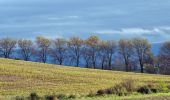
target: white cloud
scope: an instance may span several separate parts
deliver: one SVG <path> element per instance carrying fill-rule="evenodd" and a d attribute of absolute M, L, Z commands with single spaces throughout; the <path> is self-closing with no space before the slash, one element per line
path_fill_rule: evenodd
<path fill-rule="evenodd" d="M 150 33 L 154 30 L 150 30 L 141 28 L 124 28 L 126 29 L 121 29 L 122 34 L 123 33 L 132 34 L 139 34 L 146 33 Z"/>
<path fill-rule="evenodd" d="M 169 41 L 170 39 L 170 27 L 168 26 L 161 26 L 161 27 L 145 28 L 125 28 L 114 30 L 104 30 L 96 31 L 96 33 L 101 35 L 103 36 L 108 35 L 113 38 L 115 37 L 118 38 L 122 37 L 123 38 L 127 38 L 142 37 L 147 39 L 152 43 L 161 43 L 167 41 Z"/>
<path fill-rule="evenodd" d="M 77 19 L 81 17 L 74 15 L 70 15 L 72 16 L 67 16 L 55 17 L 49 17 L 48 20 L 62 20 L 73 19 Z"/>
<path fill-rule="evenodd" d="M 128 34 L 131 35 L 152 35 L 165 34 L 168 30 L 170 33 L 170 27 L 156 27 L 152 28 L 124 28 L 117 30 L 102 30 L 96 31 L 96 33 L 101 34 L 115 34 L 128 35 Z"/>

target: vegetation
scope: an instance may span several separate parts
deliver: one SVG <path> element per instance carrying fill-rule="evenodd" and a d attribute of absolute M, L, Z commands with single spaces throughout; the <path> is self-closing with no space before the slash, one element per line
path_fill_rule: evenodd
<path fill-rule="evenodd" d="M 147 83 L 161 84 L 165 84 L 160 86 L 163 86 L 168 87 L 170 81 L 170 77 L 169 76 L 161 75 L 155 75 L 145 74 L 133 73 L 127 72 L 129 73 L 114 71 L 108 71 L 92 69 L 88 69 L 69 67 L 38 63 L 29 62 L 14 60 L 0 59 L 0 94 L 1 94 L 0 98 L 10 99 L 11 98 L 16 98 L 16 96 L 22 96 L 26 97 L 30 95 L 30 93 L 34 93 L 38 94 L 39 97 L 43 97 L 47 95 L 59 95 L 63 94 L 67 96 L 76 97 L 86 96 L 91 94 L 92 98 L 94 98 L 93 95 L 94 93 L 95 95 L 98 90 L 104 89 L 108 89 L 115 86 L 115 85 L 120 83 L 127 79 L 131 79 L 135 81 L 135 86 L 139 87 L 142 86 L 147 85 Z M 133 83 L 128 83 L 127 81 L 125 82 L 129 84 L 124 84 L 125 87 L 131 87 Z M 167 89 L 168 88 L 162 88 L 163 91 Z M 128 97 L 131 96 L 130 94 Z M 97 98 L 99 97 L 94 96 Z M 89 98 L 90 100 L 90 97 L 86 97 Z"/>
<path fill-rule="evenodd" d="M 151 46 L 152 46 L 147 39 L 141 38 L 126 39 L 122 39 L 117 42 L 113 40 L 101 40 L 99 37 L 95 36 L 91 36 L 88 38 L 84 40 L 78 37 L 71 37 L 70 39 L 66 40 L 61 38 L 53 39 L 48 38 L 40 36 L 38 37 L 37 37 L 35 41 L 31 40 L 23 39 L 15 40 L 17 39 L 7 38 L 1 38 L 0 41 L 0 57 L 8 58 L 17 59 L 28 61 L 33 61 L 46 63 L 50 63 L 69 66 L 84 67 L 89 68 L 109 70 L 120 70 L 130 72 L 135 71 L 133 72 L 149 73 L 153 73 L 170 74 L 169 70 L 167 70 L 169 65 L 170 59 L 169 46 L 170 48 L 170 42 L 166 42 L 162 47 L 158 56 L 153 56 L 152 52 L 151 51 Z"/>
<path fill-rule="evenodd" d="M 164 74 L 170 74 L 169 66 L 170 64 L 170 42 L 166 42 L 161 48 L 158 56 L 154 56 L 151 51 L 151 45 L 147 39 L 140 38 L 126 39 L 122 39 L 117 42 L 112 40 L 102 40 L 96 36 L 91 36 L 87 39 L 84 40 L 78 37 L 73 37 L 67 40 L 59 38 L 53 40 L 45 37 L 38 36 L 35 41 L 23 39 L 18 40 L 10 38 L 4 38 L 0 39 L 0 57 L 7 58 L 18 59 L 14 60 L 0 59 L 0 99 L 4 97 L 5 99 L 10 98 L 14 98 L 18 100 L 21 100 L 26 97 L 34 100 L 35 99 L 43 98 L 50 99 L 58 98 L 59 99 L 76 99 L 81 97 L 90 98 L 98 98 L 98 96 L 112 95 L 121 97 L 126 96 L 128 97 L 135 94 L 169 93 L 170 89 L 169 83 L 170 79 L 168 76 L 131 73 L 129 72 L 135 71 L 133 72 Z M 47 63 L 60 64 L 58 65 L 54 65 L 38 63 L 19 61 L 20 59 L 27 61 L 33 61 Z M 116 71 L 108 71 L 117 69 L 128 72 L 128 73 Z M 85 68 L 64 67 L 68 65 L 69 66 L 83 67 L 87 67 Z M 87 68 L 94 68 L 95 69 L 85 69 Z M 104 69 L 102 70 L 98 70 L 96 69 Z"/>
<path fill-rule="evenodd" d="M 159 59 L 160 73 L 165 74 L 170 74 L 170 67 L 169 69 L 170 63 L 170 42 L 165 42 L 161 48 L 160 54 L 159 55 Z"/>

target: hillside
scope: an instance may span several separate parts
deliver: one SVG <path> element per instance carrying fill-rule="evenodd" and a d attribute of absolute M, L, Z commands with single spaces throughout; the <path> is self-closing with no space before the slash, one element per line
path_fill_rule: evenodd
<path fill-rule="evenodd" d="M 161 80 L 165 80 L 166 82 L 170 82 L 170 76 L 158 75 L 142 74 L 113 71 L 105 71 L 101 70 L 87 69 L 71 67 L 60 66 L 47 64 L 38 63 L 21 61 L 4 59 L 0 59 L 0 97 L 8 97 L 8 98 L 17 96 L 18 95 L 28 95 L 32 92 L 35 92 L 41 95 L 51 94 L 55 93 L 74 94 L 85 95 L 91 92 L 95 92 L 100 89 L 103 89 L 111 87 L 116 83 L 117 83 L 125 79 L 129 79 L 130 78 L 135 80 L 139 84 L 143 84 L 146 82 L 158 82 Z"/>

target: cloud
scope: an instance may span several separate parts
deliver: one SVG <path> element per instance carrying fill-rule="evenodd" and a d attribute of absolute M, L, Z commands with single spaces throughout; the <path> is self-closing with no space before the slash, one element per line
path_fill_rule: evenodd
<path fill-rule="evenodd" d="M 170 37 L 169 32 L 170 34 L 170 13 L 169 15 L 170 7 L 170 1 L 166 0 L 167 1 L 161 0 L 148 0 L 144 1 L 130 0 L 108 0 L 104 1 L 94 0 L 38 0 L 30 0 L 26 1 L 20 0 L 0 0 L 0 32 L 0 36 L 4 36 L 19 37 L 35 37 L 34 31 L 36 35 L 40 35 L 44 32 L 46 36 L 53 37 L 60 35 L 66 38 L 71 37 L 72 35 L 84 37 L 91 35 L 90 33 L 95 33 L 95 34 L 107 39 L 111 39 L 128 38 L 136 36 L 140 36 L 148 38 L 150 41 L 157 42 L 164 40 L 168 40 Z"/>
<path fill-rule="evenodd" d="M 74 15 L 70 16 L 66 16 L 58 17 L 51 17 L 47 18 L 47 19 L 55 21 L 58 20 L 70 20 L 79 19 L 81 17 Z"/>
<path fill-rule="evenodd" d="M 95 33 L 100 35 L 103 36 L 109 35 L 108 36 L 113 38 L 111 39 L 116 39 L 127 38 L 142 37 L 147 38 L 150 42 L 155 43 L 161 43 L 167 41 L 169 41 L 170 39 L 170 26 L 159 26 L 161 27 L 145 28 L 126 28 L 111 30 L 105 30 L 95 31 Z"/>
<path fill-rule="evenodd" d="M 116 30 L 100 30 L 95 32 L 95 33 L 102 34 L 110 34 L 114 35 L 115 34 L 130 35 L 152 35 L 163 34 L 161 35 L 166 34 L 167 30 L 168 31 L 170 32 L 170 27 L 154 27 L 152 28 L 124 28 Z"/>
<path fill-rule="evenodd" d="M 140 28 L 127 28 L 125 29 L 121 29 L 122 34 L 123 33 L 130 34 L 138 34 L 147 33 L 151 33 L 153 31 L 151 30 Z"/>

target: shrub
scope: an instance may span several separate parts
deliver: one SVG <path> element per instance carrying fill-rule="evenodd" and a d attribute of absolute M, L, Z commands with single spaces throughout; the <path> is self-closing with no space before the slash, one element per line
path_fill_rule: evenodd
<path fill-rule="evenodd" d="M 157 93 L 158 91 L 157 85 L 154 84 L 154 83 L 150 83 L 147 85 L 149 89 L 150 89 L 152 93 Z"/>
<path fill-rule="evenodd" d="M 91 92 L 86 96 L 88 97 L 92 97 L 96 96 L 96 93 Z"/>
<path fill-rule="evenodd" d="M 97 91 L 97 95 L 111 94 L 115 94 L 120 96 L 125 95 L 127 95 L 135 91 L 135 87 L 134 80 L 130 79 L 128 79 L 120 83 L 115 85 L 114 87 L 103 90 L 99 90 Z"/>
<path fill-rule="evenodd" d="M 145 94 L 155 93 L 159 92 L 158 86 L 153 83 L 149 83 L 148 85 L 145 85 L 141 87 L 136 91 L 143 94 Z"/>
<path fill-rule="evenodd" d="M 161 90 L 161 92 L 166 93 L 170 92 L 169 91 L 168 87 L 163 87 Z"/>
<path fill-rule="evenodd" d="M 169 90 L 168 86 L 164 81 L 160 81 L 157 85 L 157 87 L 160 93 L 161 92 L 165 93 L 169 92 Z"/>
<path fill-rule="evenodd" d="M 158 84 L 150 83 L 147 85 L 140 87 L 137 91 L 137 92 L 145 94 L 154 93 L 161 92 L 165 93 L 169 92 L 169 89 L 166 83 L 162 81 L 161 80 Z"/>
<path fill-rule="evenodd" d="M 122 84 L 118 84 L 116 85 L 112 88 L 109 90 L 113 92 L 113 94 L 115 94 L 119 96 L 126 95 L 128 94 L 128 92 L 125 87 L 122 86 Z"/>
<path fill-rule="evenodd" d="M 76 95 L 72 95 L 74 94 L 71 95 L 67 98 L 71 99 L 75 99 L 76 97 Z"/>
<path fill-rule="evenodd" d="M 106 94 L 106 90 L 98 90 L 97 93 L 97 95 L 102 95 Z"/>
<path fill-rule="evenodd" d="M 135 84 L 134 80 L 130 79 L 126 79 L 125 81 L 121 83 L 121 86 L 125 88 L 129 93 L 130 91 L 130 93 L 135 91 Z"/>
<path fill-rule="evenodd" d="M 110 89 L 106 89 L 106 93 L 109 94 L 114 94 L 114 92 L 113 88 L 108 88 Z"/>
<path fill-rule="evenodd" d="M 167 87 L 170 91 L 170 85 L 169 85 Z"/>
<path fill-rule="evenodd" d="M 152 93 L 152 90 L 146 85 L 141 87 L 136 91 L 143 94 L 148 94 Z"/>
<path fill-rule="evenodd" d="M 58 94 L 57 97 L 59 99 L 66 99 L 68 97 L 64 94 Z"/>
<path fill-rule="evenodd" d="M 31 99 L 29 100 L 39 100 L 39 96 L 35 93 L 31 93 L 29 98 Z"/>
<path fill-rule="evenodd" d="M 57 97 L 53 95 L 54 96 L 46 96 L 45 99 L 48 100 L 58 100 L 58 98 Z"/>
<path fill-rule="evenodd" d="M 135 81 L 131 79 L 125 79 L 125 81 L 121 82 L 121 83 L 116 85 L 112 88 L 108 90 L 108 93 L 111 94 L 115 94 L 120 96 L 125 95 L 127 95 L 135 91 L 136 90 L 135 87 Z"/>
<path fill-rule="evenodd" d="M 20 97 L 18 96 L 17 95 L 16 100 L 24 100 L 24 97 Z"/>
<path fill-rule="evenodd" d="M 152 65 L 148 64 L 150 65 L 146 65 L 145 68 L 146 73 L 155 74 L 158 72 L 158 69 Z"/>

